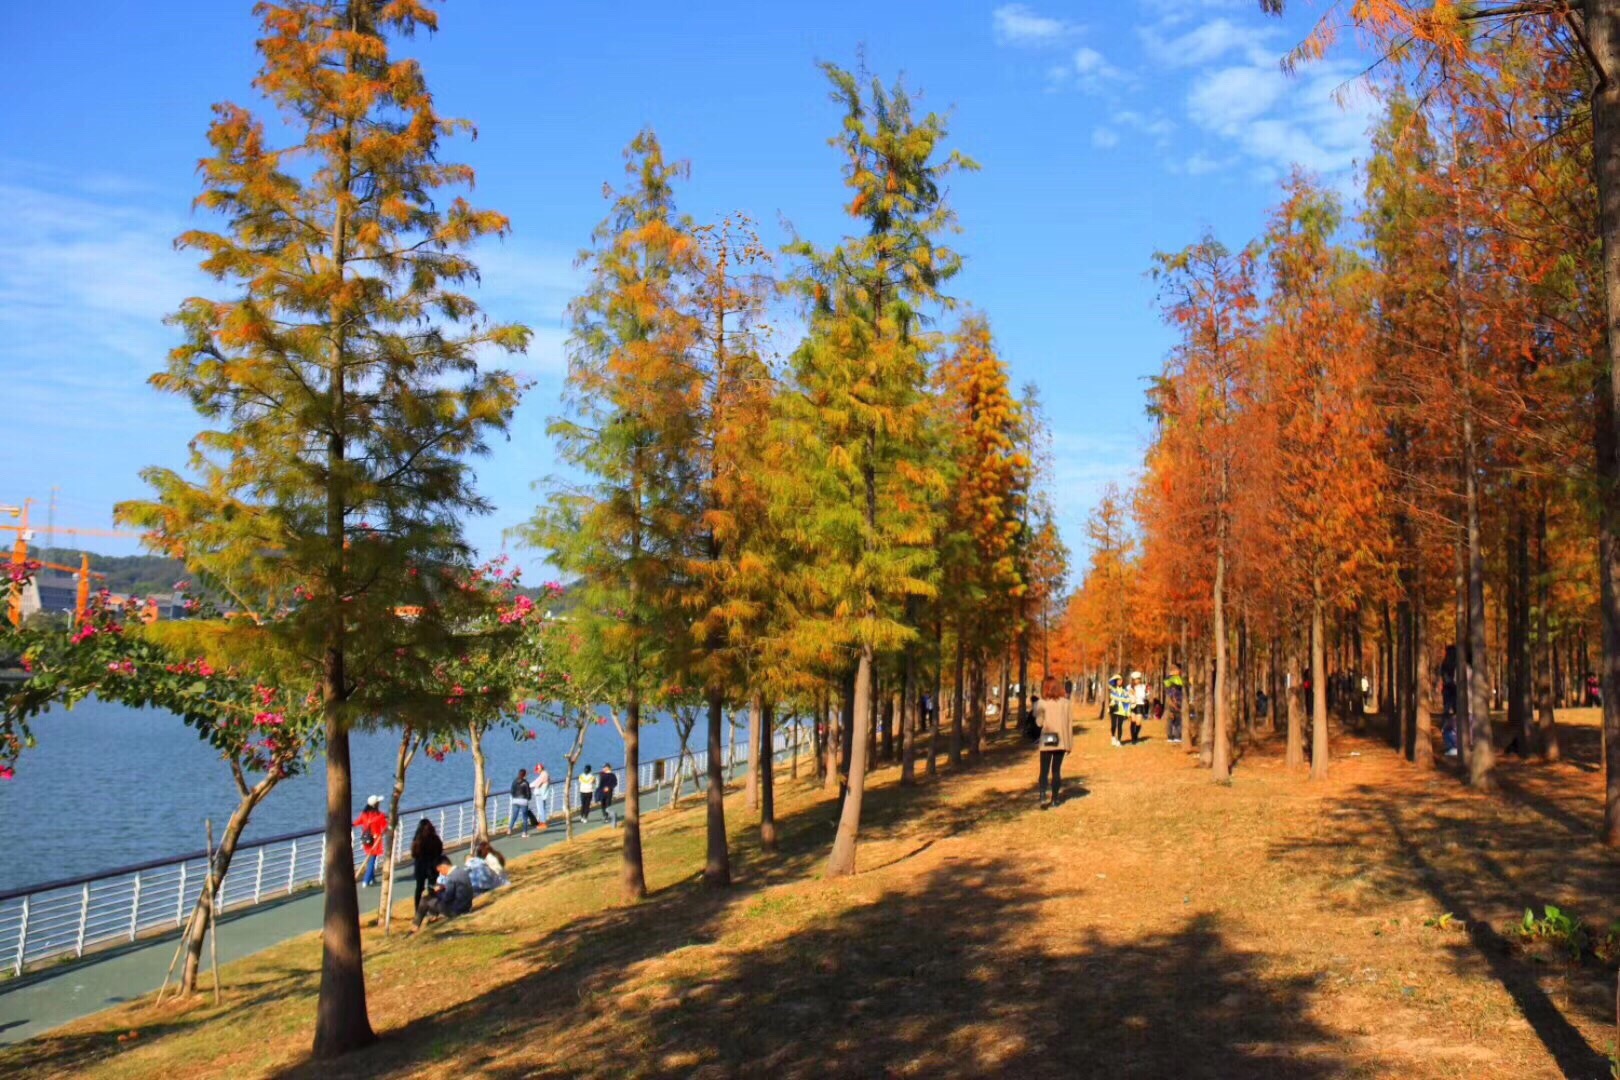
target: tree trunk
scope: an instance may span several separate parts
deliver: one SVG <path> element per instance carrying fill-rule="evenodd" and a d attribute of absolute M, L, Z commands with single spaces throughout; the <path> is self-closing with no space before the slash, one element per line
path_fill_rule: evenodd
<path fill-rule="evenodd" d="M 321 973 L 313 1051 L 316 1059 L 331 1059 L 375 1041 L 367 1011 L 351 823 L 353 819 L 349 735 L 340 714 L 343 669 L 341 653 L 328 653 L 324 683 L 327 788 L 323 880 L 324 899 Z"/>
<path fill-rule="evenodd" d="M 1214 721 L 1210 761 L 1213 778 L 1218 782 L 1229 780 L 1231 772 L 1229 737 L 1231 723 L 1228 687 L 1230 678 L 1225 608 L 1225 585 L 1226 565 L 1223 524 L 1220 530 L 1222 541 L 1217 544 L 1213 594 L 1213 631 L 1215 664 Z"/>
<path fill-rule="evenodd" d="M 1411 689 L 1414 708 L 1414 730 L 1410 759 L 1422 768 L 1433 768 L 1431 687 L 1433 682 L 1428 650 L 1427 614 L 1421 589 L 1413 592 L 1411 603 L 1413 680 Z"/>
<path fill-rule="evenodd" d="M 1478 790 L 1491 790 L 1495 756 L 1490 710 L 1489 649 L 1486 631 L 1485 590 L 1485 566 L 1482 546 L 1476 454 L 1470 406 L 1465 408 L 1463 416 L 1465 521 L 1468 573 L 1468 627 L 1469 657 L 1467 681 L 1471 743 L 1469 765 L 1469 785 Z"/>
<path fill-rule="evenodd" d="M 1524 503 L 1526 497 L 1522 482 L 1515 484 L 1515 500 L 1510 545 L 1509 588 L 1507 592 L 1508 701 L 1509 727 L 1515 747 L 1522 758 L 1537 754 L 1536 732 L 1532 680 L 1532 645 L 1531 636 L 1532 608 L 1528 524 Z"/>
<path fill-rule="evenodd" d="M 1312 587 L 1311 647 L 1312 731 L 1310 779 L 1325 779 L 1328 773 L 1329 757 L 1328 718 L 1326 684 L 1326 656 L 1324 602 L 1319 574 L 1313 574 Z"/>
<path fill-rule="evenodd" d="M 1017 675 L 1019 690 L 1016 723 L 1021 725 L 1028 709 L 1029 687 L 1029 648 L 1027 628 L 1027 620 L 1020 618 L 1020 623 L 1017 641 L 1017 654 L 1018 658 Z M 1051 673 L 1043 670 L 1043 676 Z"/>
<path fill-rule="evenodd" d="M 708 786 L 706 794 L 706 857 L 702 877 L 706 885 L 717 887 L 727 886 L 731 883 L 728 843 L 725 820 L 724 795 L 725 780 L 722 732 L 724 702 L 718 691 L 711 691 L 708 702 L 707 742 L 708 748 Z"/>
<path fill-rule="evenodd" d="M 901 783 L 905 787 L 915 783 L 915 751 L 918 698 L 915 651 L 909 644 L 904 654 L 901 693 L 902 697 L 901 712 Z"/>
<path fill-rule="evenodd" d="M 974 659 L 974 678 L 972 678 L 972 710 L 970 714 L 974 720 L 969 731 L 970 738 L 967 744 L 967 753 L 976 759 L 985 751 L 985 706 L 990 698 L 989 682 L 983 654 L 978 654 Z"/>
<path fill-rule="evenodd" d="M 760 826 L 760 839 L 762 850 L 773 851 L 777 848 L 778 834 L 774 811 L 774 758 L 773 735 L 774 724 L 773 707 L 760 696 L 756 695 L 752 712 L 758 716 L 758 723 L 754 726 L 757 733 L 756 758 L 759 764 Z"/>
<path fill-rule="evenodd" d="M 950 744 L 950 762 L 956 766 L 961 766 L 964 737 L 963 731 L 965 660 L 961 628 L 958 627 L 955 655 L 955 672 L 952 709 L 952 730 Z"/>
<path fill-rule="evenodd" d="M 1200 646 L 1194 683 L 1197 689 L 1199 724 L 1197 746 L 1201 764 L 1206 767 L 1212 767 L 1214 758 L 1215 705 L 1211 683 L 1211 669 L 1210 662 Z"/>
<path fill-rule="evenodd" d="M 825 717 L 826 731 L 824 741 L 825 762 L 823 780 L 823 791 L 828 794 L 841 794 L 840 764 L 842 735 L 844 729 L 843 718 L 851 705 L 851 689 L 846 685 L 841 685 L 837 715 L 833 715 L 829 706 L 829 714 Z M 843 684 L 847 681 L 841 678 L 839 683 Z"/>
<path fill-rule="evenodd" d="M 569 753 L 565 755 L 566 767 L 565 782 L 563 788 L 565 838 L 570 841 L 574 838 L 574 801 L 576 797 L 574 786 L 577 764 L 582 754 L 589 716 L 583 709 L 577 715 L 574 741 Z M 566 719 L 567 707 L 563 706 L 563 714 Z M 679 783 L 679 775 L 677 770 L 677 786 Z"/>
<path fill-rule="evenodd" d="M 385 936 L 389 935 L 396 864 L 396 855 L 399 845 L 399 808 L 405 787 L 407 770 L 414 758 L 421 741 L 411 726 L 407 725 L 403 730 L 399 748 L 396 755 L 396 768 L 389 798 L 389 827 L 384 839 L 384 856 L 379 903 L 379 923 Z"/>
<path fill-rule="evenodd" d="M 1585 0 L 1585 29 L 1591 52 L 1599 67 L 1596 89 L 1591 96 L 1594 138 L 1594 165 L 1599 201 L 1604 268 L 1607 329 L 1606 350 L 1599 364 L 1594 440 L 1600 496 L 1599 529 L 1599 559 L 1601 586 L 1603 741 L 1605 765 L 1605 807 L 1603 839 L 1608 846 L 1620 846 L 1620 440 L 1616 429 L 1620 414 L 1620 5 L 1613 0 Z"/>
<path fill-rule="evenodd" d="M 856 865 L 856 850 L 864 790 L 867 727 L 869 723 L 872 681 L 873 651 L 870 642 L 862 642 L 855 680 L 853 719 L 854 729 L 851 733 L 849 779 L 833 845 L 827 866 L 827 876 L 834 877 L 853 875 Z"/>
<path fill-rule="evenodd" d="M 1289 656 L 1287 661 L 1289 672 L 1286 699 L 1286 722 L 1285 765 L 1291 769 L 1305 765 L 1305 756 L 1303 731 L 1304 697 L 1304 667 L 1298 654 L 1297 636 L 1291 634 Z"/>
<path fill-rule="evenodd" d="M 1001 697 L 996 704 L 996 719 L 1000 719 L 1001 723 L 997 730 L 1005 733 L 1008 728 L 1008 713 L 1014 710 L 1008 708 L 1013 694 L 1013 664 L 1008 661 L 1008 657 L 1005 653 L 1001 658 Z"/>
<path fill-rule="evenodd" d="M 253 787 L 239 792 L 240 799 L 228 822 L 215 852 L 210 874 L 194 906 L 185 931 L 186 955 L 180 981 L 180 993 L 188 996 L 196 992 L 206 937 L 214 920 L 213 901 L 222 880 L 228 872 L 242 833 L 254 809 L 278 783 L 278 779 L 267 775 Z"/>
<path fill-rule="evenodd" d="M 1561 759 L 1561 746 L 1553 704 L 1553 662 L 1554 651 L 1550 637 L 1550 591 L 1548 578 L 1546 506 L 1543 502 L 1537 514 L 1537 568 L 1536 573 L 1538 604 L 1535 657 L 1536 741 L 1538 752 L 1545 761 L 1556 761 Z"/>
<path fill-rule="evenodd" d="M 749 810 L 755 811 L 760 808 L 760 788 L 759 771 L 761 767 L 761 746 L 759 700 L 757 694 L 750 705 L 748 717 L 748 728 L 746 804 Z"/>
<path fill-rule="evenodd" d="M 929 730 L 928 751 L 925 773 L 931 777 L 935 775 L 937 768 L 938 738 L 942 711 L 944 682 L 943 625 L 942 616 L 935 619 L 935 653 L 933 669 L 934 679 L 934 715 L 931 719 Z"/>
<path fill-rule="evenodd" d="M 790 765 L 790 778 L 797 779 L 799 775 L 799 761 L 802 738 L 799 716 L 795 713 L 792 718 L 792 747 Z"/>
<path fill-rule="evenodd" d="M 627 695 L 625 724 L 623 729 L 625 802 L 622 826 L 621 869 L 621 888 L 624 898 L 630 902 L 638 902 L 647 896 L 641 829 L 641 796 L 639 770 L 639 742 L 641 711 L 641 694 L 637 679 L 632 678 Z M 639 655 L 632 665 L 633 670 L 639 667 Z"/>
<path fill-rule="evenodd" d="M 470 749 L 474 766 L 474 786 L 475 834 L 477 839 L 487 840 L 490 835 L 487 812 L 487 798 L 489 790 L 484 753 L 482 747 L 483 728 L 479 722 L 474 721 L 469 724 Z"/>

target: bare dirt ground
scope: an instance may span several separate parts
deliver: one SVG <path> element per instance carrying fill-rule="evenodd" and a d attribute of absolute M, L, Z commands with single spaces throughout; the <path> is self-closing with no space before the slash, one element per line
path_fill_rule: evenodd
<path fill-rule="evenodd" d="M 741 796 L 728 799 L 738 885 L 714 892 L 696 883 L 703 843 L 701 808 L 653 816 L 645 838 L 652 899 L 634 908 L 616 905 L 616 838 L 604 834 L 513 863 L 514 885 L 470 916 L 412 941 L 367 930 L 369 1000 L 380 1044 L 333 1065 L 308 1062 L 319 944 L 312 935 L 226 969 L 226 1006 L 131 1004 L 0 1054 L 0 1069 L 36 1076 L 547 1077 L 1608 1077 L 1613 1031 L 1613 971 L 1591 956 L 1572 962 L 1554 945 L 1522 943 L 1515 929 L 1527 907 L 1551 903 L 1584 917 L 1600 939 L 1614 916 L 1620 860 L 1594 843 L 1602 793 L 1593 716 L 1573 714 L 1564 764 L 1504 763 L 1499 796 L 1471 795 L 1446 768 L 1421 774 L 1372 737 L 1336 731 L 1331 778 L 1316 784 L 1284 769 L 1276 740 L 1245 745 L 1231 786 L 1218 786 L 1155 725 L 1143 745 L 1111 749 L 1105 725 L 1086 720 L 1067 768 L 1070 798 L 1051 812 L 1036 807 L 1033 749 L 1008 737 L 976 764 L 902 791 L 894 767 L 874 774 L 857 878 L 821 879 L 835 807 L 806 783 L 781 776 L 782 851 L 760 853 Z"/>

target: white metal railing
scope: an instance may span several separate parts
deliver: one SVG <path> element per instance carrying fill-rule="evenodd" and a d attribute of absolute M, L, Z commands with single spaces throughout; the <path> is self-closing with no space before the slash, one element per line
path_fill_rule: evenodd
<path fill-rule="evenodd" d="M 198 852 L 0 894 L 0 967 L 16 975 L 43 961 L 82 957 L 88 952 L 183 927 L 206 883 L 208 867 L 206 852 Z M 221 912 L 269 902 L 320 882 L 325 852 L 324 832 L 318 830 L 248 842 L 238 847 L 215 897 Z M 396 865 L 408 859 L 406 816 L 433 820 L 446 847 L 472 840 L 478 826 L 474 799 L 401 810 L 401 826 L 393 838 Z M 641 763 L 638 776 L 643 794 L 659 806 L 675 789 L 678 759 L 664 758 Z M 567 792 L 562 783 L 553 783 L 543 817 L 554 818 L 577 807 L 577 780 Z M 511 795 L 502 793 L 485 796 L 489 829 L 505 828 L 511 817 Z M 703 749 L 692 754 L 686 781 L 705 776 L 709 755 Z M 779 759 L 793 752 L 791 733 L 777 732 L 773 756 Z M 733 752 L 743 747 L 727 747 L 727 771 L 736 768 Z M 356 871 L 366 857 L 354 838 Z M 808 729 L 800 730 L 801 748 L 808 739 Z"/>

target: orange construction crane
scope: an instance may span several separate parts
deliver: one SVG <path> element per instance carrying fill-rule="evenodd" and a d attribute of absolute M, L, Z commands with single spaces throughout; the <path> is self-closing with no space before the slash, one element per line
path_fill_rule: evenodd
<path fill-rule="evenodd" d="M 0 504 L 0 512 L 21 520 L 16 524 L 0 524 L 0 530 L 9 530 L 16 534 L 11 560 L 12 565 L 20 567 L 28 562 L 28 543 L 35 535 L 29 524 L 29 509 L 33 500 L 26 498 L 20 506 Z M 79 570 L 57 564 L 43 564 L 52 568 L 77 573 L 79 579 L 76 600 L 75 622 L 83 621 L 88 607 L 89 580 L 91 576 L 102 577 L 106 575 L 90 572 L 88 555 L 82 555 Z M 77 536 L 93 536 L 123 538 L 138 538 L 141 534 L 119 530 L 91 529 L 68 527 L 52 527 L 47 531 L 52 534 L 61 533 Z M 20 625 L 22 617 L 22 589 L 20 581 L 12 581 L 8 606 L 8 616 L 13 626 Z"/>

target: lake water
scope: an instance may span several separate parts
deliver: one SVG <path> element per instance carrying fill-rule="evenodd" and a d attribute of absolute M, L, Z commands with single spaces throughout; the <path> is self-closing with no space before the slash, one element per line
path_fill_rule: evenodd
<path fill-rule="evenodd" d="M 0 863 L 0 891 L 199 850 L 205 846 L 204 819 L 212 817 L 217 836 L 238 800 L 228 769 L 215 750 L 172 714 L 89 700 L 70 711 L 52 711 L 32 724 L 38 746 L 23 753 L 13 780 L 0 782 L 0 822 L 7 834 Z M 281 782 L 252 814 L 246 839 L 321 828 L 325 802 L 324 760 L 317 759 L 306 773 Z M 518 769 L 544 762 L 558 783 L 565 774 L 572 733 L 537 719 L 537 740 L 518 742 L 503 730 L 485 736 L 484 751 L 492 791 L 506 792 Z M 474 761 L 465 750 L 437 762 L 419 753 L 408 772 L 402 808 L 472 797 Z M 396 732 L 355 732 L 351 740 L 356 815 L 370 793 L 388 797 L 398 745 Z M 589 726 L 581 763 L 623 765 L 623 742 L 611 722 Z M 674 725 L 666 720 L 642 724 L 642 760 L 675 755 L 679 744 Z M 702 720 L 694 734 L 694 749 L 702 746 Z"/>

